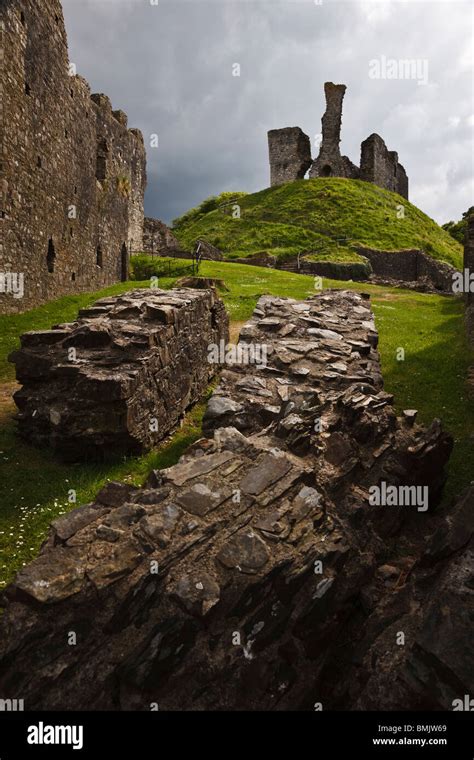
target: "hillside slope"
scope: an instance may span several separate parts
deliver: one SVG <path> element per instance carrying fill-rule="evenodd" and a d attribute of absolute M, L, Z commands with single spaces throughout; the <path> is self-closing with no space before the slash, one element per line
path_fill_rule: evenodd
<path fill-rule="evenodd" d="M 353 248 L 357 244 L 389 251 L 419 247 L 435 258 L 461 268 L 462 248 L 450 235 L 419 209 L 398 195 L 363 181 L 338 178 L 319 178 L 292 182 L 252 194 L 236 193 L 224 193 L 217 198 L 210 198 L 175 221 L 173 230 L 184 249 L 192 249 L 197 239 L 202 238 L 221 249 L 229 259 L 265 253 L 288 259 L 300 252 L 315 251 L 315 258 L 322 260 L 355 261 L 360 260 Z M 240 218 L 236 217 L 235 203 L 240 207 Z"/>

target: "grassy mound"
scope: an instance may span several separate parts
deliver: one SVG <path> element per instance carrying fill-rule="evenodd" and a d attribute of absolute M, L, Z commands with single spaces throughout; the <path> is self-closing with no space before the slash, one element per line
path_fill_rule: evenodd
<path fill-rule="evenodd" d="M 301 252 L 314 251 L 318 261 L 362 261 L 353 248 L 357 244 L 389 251 L 419 247 L 435 258 L 461 268 L 462 248 L 458 242 L 418 208 L 396 194 L 363 181 L 338 178 L 293 181 L 252 194 L 224 193 L 216 198 L 210 198 L 175 221 L 173 230 L 183 248 L 191 250 L 198 238 L 202 238 L 221 249 L 226 257 L 230 259 L 265 253 L 278 256 L 283 261 Z"/>

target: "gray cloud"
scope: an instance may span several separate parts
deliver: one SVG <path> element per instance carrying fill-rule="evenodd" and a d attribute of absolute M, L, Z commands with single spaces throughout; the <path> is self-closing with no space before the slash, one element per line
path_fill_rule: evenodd
<path fill-rule="evenodd" d="M 390 149 L 396 150 L 409 175 L 411 200 L 440 223 L 457 218 L 472 202 L 473 177 L 472 132 L 473 127 L 471 3 L 466 2 L 324 1 L 320 5 L 311 0 L 160 0 L 156 7 L 148 0 L 63 0 L 71 59 L 94 90 L 108 93 L 115 107 L 127 111 L 130 125 L 142 128 L 147 145 L 151 134 L 159 134 L 159 149 L 147 148 L 149 184 L 145 203 L 147 214 L 169 221 L 208 196 L 226 190 L 256 191 L 269 185 L 266 135 L 267 129 L 298 125 L 315 140 L 324 108 L 323 82 L 327 80 L 346 83 L 341 149 L 358 163 L 361 141 L 374 131 L 382 135 Z M 427 60 L 429 83 L 422 85 L 411 79 L 370 79 L 369 60 L 382 58 Z M 232 77 L 232 64 L 240 63 L 241 77 Z"/>

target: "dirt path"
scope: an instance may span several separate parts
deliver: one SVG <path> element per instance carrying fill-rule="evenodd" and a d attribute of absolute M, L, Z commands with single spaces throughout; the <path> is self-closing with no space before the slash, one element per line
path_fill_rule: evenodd
<path fill-rule="evenodd" d="M 0 384 L 0 424 L 11 418 L 16 408 L 12 397 L 14 392 L 21 387 L 15 382 L 9 382 Z"/>
<path fill-rule="evenodd" d="M 238 341 L 240 331 L 243 326 L 248 320 L 242 321 L 235 321 L 230 323 L 230 343 L 236 344 Z"/>

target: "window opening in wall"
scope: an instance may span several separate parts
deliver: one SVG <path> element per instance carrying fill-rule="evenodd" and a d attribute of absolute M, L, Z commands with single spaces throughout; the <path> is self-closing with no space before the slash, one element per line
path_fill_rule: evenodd
<path fill-rule="evenodd" d="M 326 177 L 331 176 L 332 172 L 331 166 L 329 165 L 324 165 L 321 171 L 321 176 Z"/>
<path fill-rule="evenodd" d="M 123 282 L 128 279 L 128 253 L 126 243 L 123 243 L 121 250 L 121 281 Z"/>
<path fill-rule="evenodd" d="M 47 261 L 47 269 L 49 273 L 53 273 L 54 269 L 56 254 L 54 244 L 51 237 L 48 244 Z"/>
<path fill-rule="evenodd" d="M 38 156 L 37 159 L 37 166 L 38 168 L 42 168 L 42 161 L 40 156 Z"/>
<path fill-rule="evenodd" d="M 107 166 L 107 160 L 109 151 L 107 141 L 104 139 L 100 139 L 97 144 L 96 171 L 96 176 L 97 180 L 102 181 L 106 180 Z"/>
<path fill-rule="evenodd" d="M 100 245 L 97 247 L 96 254 L 96 265 L 101 268 L 103 267 L 103 255 L 101 246 Z"/>
<path fill-rule="evenodd" d="M 24 27 L 26 23 L 25 15 L 23 11 L 20 12 L 20 17 L 21 23 Z"/>
<path fill-rule="evenodd" d="M 74 281 L 76 280 L 76 273 L 74 272 L 72 272 L 71 276 L 71 280 Z"/>
<path fill-rule="evenodd" d="M 25 81 L 25 94 L 29 96 L 31 93 L 31 88 L 27 81 L 26 83 Z"/>

